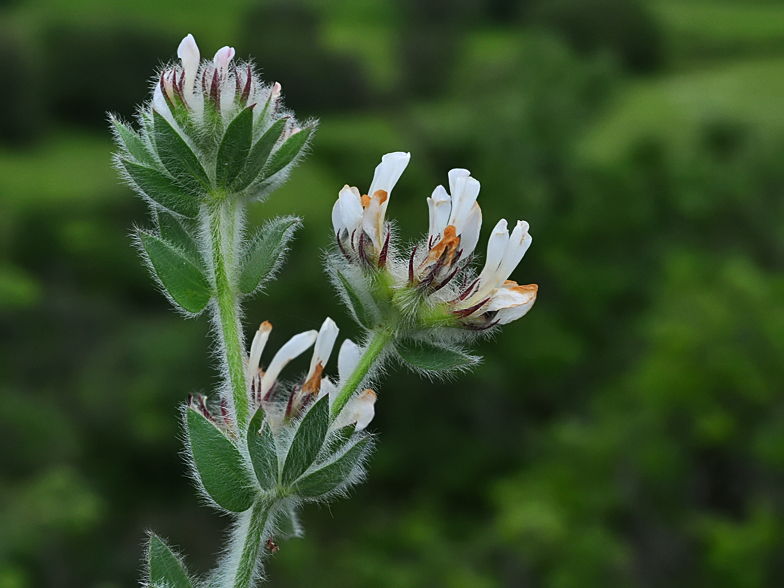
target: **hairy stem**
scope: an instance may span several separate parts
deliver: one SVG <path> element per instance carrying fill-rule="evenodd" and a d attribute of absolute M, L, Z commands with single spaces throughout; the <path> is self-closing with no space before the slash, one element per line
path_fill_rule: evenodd
<path fill-rule="evenodd" d="M 368 345 L 354 370 L 347 379 L 337 395 L 332 407 L 332 417 L 335 418 L 341 411 L 381 356 L 392 339 L 392 333 L 388 330 L 382 327 L 375 331 Z"/>
<path fill-rule="evenodd" d="M 250 512 L 249 519 L 237 528 L 234 535 L 233 549 L 242 549 L 238 556 L 237 566 L 233 573 L 230 584 L 232 588 L 248 588 L 252 585 L 254 577 L 256 576 L 260 550 L 264 539 L 264 532 L 272 504 L 265 501 L 257 500 Z M 227 581 L 226 586 L 230 586 Z"/>
<path fill-rule="evenodd" d="M 230 273 L 235 264 L 234 256 L 238 229 L 236 203 L 229 201 L 223 201 L 210 212 L 210 235 L 212 247 L 216 294 L 217 324 L 220 330 L 221 339 L 237 422 L 238 430 L 242 431 L 248 420 L 249 409 L 246 389 L 243 333 L 240 321 L 239 302 Z"/>

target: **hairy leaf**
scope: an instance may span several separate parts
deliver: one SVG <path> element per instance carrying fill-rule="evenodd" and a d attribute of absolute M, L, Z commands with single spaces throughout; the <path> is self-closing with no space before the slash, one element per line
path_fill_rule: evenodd
<path fill-rule="evenodd" d="M 479 358 L 467 354 L 461 351 L 447 348 L 420 341 L 409 341 L 396 342 L 395 347 L 399 355 L 405 363 L 414 368 L 431 372 L 447 372 L 452 370 L 469 368 L 477 364 Z"/>
<path fill-rule="evenodd" d="M 186 226 L 175 215 L 163 210 L 157 211 L 158 225 L 162 239 L 170 243 L 186 253 L 190 260 L 194 262 L 197 266 L 201 266 L 201 261 L 197 245 L 193 237 Z"/>
<path fill-rule="evenodd" d="M 244 190 L 260 176 L 264 167 L 268 160 L 273 147 L 280 137 L 284 129 L 287 119 L 281 118 L 274 123 L 259 139 L 251 150 L 244 168 L 238 175 L 230 187 L 231 191 L 238 192 Z"/>
<path fill-rule="evenodd" d="M 259 409 L 250 424 L 247 436 L 249 452 L 255 473 L 261 487 L 265 490 L 273 490 L 278 484 L 278 465 L 276 447 L 270 426 L 264 423 L 264 411 Z"/>
<path fill-rule="evenodd" d="M 311 473 L 297 482 L 297 490 L 299 495 L 305 497 L 317 497 L 332 491 L 345 481 L 357 465 L 365 448 L 370 440 L 368 436 L 360 440 L 335 461 L 326 466 Z"/>
<path fill-rule="evenodd" d="M 164 585 L 174 588 L 192 588 L 192 584 L 181 561 L 162 540 L 157 535 L 152 534 L 150 538 L 149 549 L 149 563 L 150 585 Z"/>
<path fill-rule="evenodd" d="M 295 217 L 288 216 L 269 220 L 247 246 L 241 265 L 239 280 L 239 288 L 242 293 L 250 294 L 262 283 L 270 277 L 281 261 L 286 251 L 287 245 L 301 221 Z"/>
<path fill-rule="evenodd" d="M 336 270 L 338 278 L 349 299 L 350 309 L 358 322 L 362 325 L 369 328 L 375 325 L 375 319 L 372 312 L 362 300 L 360 296 L 353 287 L 347 277 L 340 271 Z"/>
<path fill-rule="evenodd" d="M 186 424 L 193 459 L 200 479 L 209 496 L 220 506 L 229 511 L 236 512 L 243 512 L 252 506 L 256 493 L 240 452 L 234 445 L 218 428 L 199 412 L 189 409 L 187 413 Z"/>
<path fill-rule="evenodd" d="M 128 174 L 141 191 L 149 198 L 157 204 L 170 211 L 189 218 L 195 218 L 199 211 L 199 203 L 192 192 L 181 186 L 168 176 L 154 169 L 125 160 L 120 161 Z"/>
<path fill-rule="evenodd" d="M 154 124 L 154 139 L 158 154 L 166 170 L 182 183 L 189 186 L 201 185 L 205 188 L 210 188 L 210 181 L 203 167 L 197 157 L 182 137 L 169 123 L 162 115 L 154 110 L 153 114 Z"/>
<path fill-rule="evenodd" d="M 150 165 L 154 164 L 154 158 L 140 136 L 132 129 L 124 125 L 112 116 L 112 121 L 123 143 L 130 154 L 141 164 Z"/>
<path fill-rule="evenodd" d="M 205 275 L 185 254 L 172 244 L 144 231 L 139 231 L 139 237 L 142 245 L 160 281 L 172 298 L 185 310 L 192 313 L 197 313 L 205 308 L 211 297 L 211 288 Z"/>
<path fill-rule="evenodd" d="M 265 178 L 269 178 L 280 171 L 292 162 L 300 153 L 304 147 L 314 127 L 309 126 L 292 135 L 271 155 L 267 164 L 264 169 Z"/>
<path fill-rule="evenodd" d="M 251 149 L 253 125 L 253 107 L 250 106 L 241 111 L 228 126 L 220 144 L 217 155 L 216 174 L 216 181 L 219 186 L 225 187 L 234 181 L 245 166 Z"/>
<path fill-rule="evenodd" d="M 307 413 L 301 422 L 295 435 L 284 464 L 282 474 L 282 483 L 289 486 L 306 470 L 312 465 L 323 445 L 330 424 L 329 411 L 329 397 L 325 395 L 322 399 L 318 400 Z"/>

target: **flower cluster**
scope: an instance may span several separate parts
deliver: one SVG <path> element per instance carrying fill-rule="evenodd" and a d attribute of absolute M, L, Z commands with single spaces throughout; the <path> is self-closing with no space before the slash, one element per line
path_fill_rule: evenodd
<path fill-rule="evenodd" d="M 410 160 L 409 153 L 389 153 L 377 167 L 368 195 L 362 195 L 357 188 L 346 186 L 341 190 L 332 212 L 333 226 L 340 255 L 334 263 L 338 276 L 336 283 L 356 310 L 357 301 L 373 301 L 373 317 L 377 324 L 386 321 L 411 334 L 424 327 L 454 327 L 476 331 L 484 331 L 523 317 L 536 300 L 537 285 L 520 285 L 508 279 L 532 242 L 527 223 L 519 220 L 510 235 L 506 220 L 499 220 L 489 239 L 484 267 L 477 276 L 471 266 L 481 229 L 482 215 L 477 199 L 481 186 L 468 170 L 454 169 L 449 172 L 449 192 L 439 185 L 427 200 L 429 211 L 429 231 L 426 239 L 412 247 L 408 255 L 399 255 L 390 248 L 392 228 L 385 216 L 391 192 Z M 373 286 L 379 282 L 387 283 L 386 289 Z M 369 328 L 376 326 L 360 319 Z M 379 278 L 379 273 L 386 273 L 386 279 Z"/>

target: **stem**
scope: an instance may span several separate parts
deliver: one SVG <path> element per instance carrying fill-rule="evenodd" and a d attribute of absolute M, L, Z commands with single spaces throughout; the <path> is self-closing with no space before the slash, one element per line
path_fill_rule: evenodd
<path fill-rule="evenodd" d="M 217 321 L 220 331 L 236 417 L 238 430 L 242 431 L 248 419 L 249 410 L 246 387 L 244 347 L 238 299 L 229 273 L 233 265 L 234 250 L 236 241 L 236 204 L 232 201 L 224 201 L 212 210 L 210 216 L 210 226 L 216 294 Z"/>
<path fill-rule="evenodd" d="M 373 335 L 368 345 L 355 368 L 337 395 L 331 410 L 333 419 L 340 413 L 382 354 L 392 339 L 392 333 L 388 330 L 384 328 L 379 328 Z"/>
<path fill-rule="evenodd" d="M 263 535 L 269 513 L 273 503 L 257 500 L 253 507 L 246 525 L 241 526 L 236 532 L 235 539 L 241 546 L 241 551 L 235 574 L 233 579 L 232 588 L 249 588 L 254 578 L 262 542 L 264 538 Z"/>

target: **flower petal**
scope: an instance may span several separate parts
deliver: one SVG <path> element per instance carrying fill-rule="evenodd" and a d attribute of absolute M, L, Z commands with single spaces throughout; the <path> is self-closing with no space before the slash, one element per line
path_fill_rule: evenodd
<path fill-rule="evenodd" d="M 188 34 L 181 42 L 177 51 L 177 56 L 181 61 L 185 77 L 183 85 L 183 92 L 186 97 L 189 97 L 193 91 L 194 82 L 197 74 L 200 62 L 200 53 L 198 47 L 192 34 Z"/>
<path fill-rule="evenodd" d="M 339 194 L 340 211 L 342 223 L 342 228 L 346 229 L 350 232 L 355 228 L 361 225 L 364 210 L 361 203 L 358 190 L 347 185 L 345 185 Z"/>
<path fill-rule="evenodd" d="M 340 381 L 343 382 L 349 377 L 356 367 L 361 356 L 361 350 L 359 346 L 350 339 L 345 339 L 340 348 L 338 356 L 338 372 Z"/>
<path fill-rule="evenodd" d="M 478 242 L 482 220 L 481 210 L 478 203 L 474 202 L 472 209 L 460 233 L 460 249 L 462 249 L 462 257 L 465 259 L 472 254 Z"/>
<path fill-rule="evenodd" d="M 215 67 L 219 73 L 220 78 L 225 81 L 228 71 L 228 65 L 235 55 L 235 51 L 233 47 L 224 46 L 216 52 L 213 61 Z"/>
<path fill-rule="evenodd" d="M 434 240 L 442 234 L 444 230 L 449 223 L 449 217 L 451 212 L 452 204 L 451 198 L 442 185 L 438 185 L 434 190 L 430 198 L 427 199 L 429 210 L 429 236 Z"/>
<path fill-rule="evenodd" d="M 263 398 L 274 384 L 280 372 L 286 364 L 296 357 L 300 355 L 313 345 L 317 338 L 319 332 L 312 330 L 295 335 L 287 343 L 282 346 L 273 358 L 268 368 L 262 377 L 261 388 L 261 394 Z"/>
<path fill-rule="evenodd" d="M 272 328 L 271 322 L 264 321 L 260 326 L 254 337 L 249 355 L 248 368 L 249 376 L 252 377 L 257 373 L 259 366 L 260 359 Z"/>
<path fill-rule="evenodd" d="M 528 285 L 518 285 L 512 281 L 507 281 L 502 287 L 498 289 L 491 299 L 486 309 L 487 312 L 496 311 L 495 319 L 500 324 L 506 324 L 515 320 L 525 315 L 535 302 L 538 290 L 538 286 L 534 284 Z"/>
<path fill-rule="evenodd" d="M 531 236 L 528 232 L 529 226 L 527 222 L 519 220 L 510 237 L 503 257 L 496 273 L 497 285 L 494 287 L 499 287 L 511 274 L 518 264 L 531 244 L 532 240 Z"/>
<path fill-rule="evenodd" d="M 374 176 L 368 194 L 372 198 L 376 191 L 383 190 L 389 195 L 407 166 L 410 159 L 410 153 L 400 152 L 394 152 L 383 155 L 381 163 L 375 169 Z"/>
<path fill-rule="evenodd" d="M 327 318 L 322 325 L 318 334 L 310 367 L 306 380 L 310 378 L 316 371 L 316 367 L 319 363 L 324 367 L 329 359 L 337 337 L 339 332 L 339 329 L 336 324 L 331 318 Z"/>

